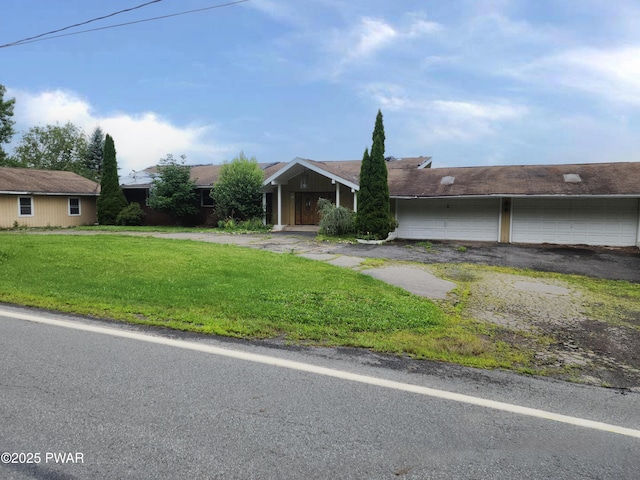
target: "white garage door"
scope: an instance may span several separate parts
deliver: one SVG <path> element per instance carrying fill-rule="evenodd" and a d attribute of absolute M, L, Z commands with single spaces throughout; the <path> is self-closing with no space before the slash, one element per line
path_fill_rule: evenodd
<path fill-rule="evenodd" d="M 500 200 L 496 198 L 487 199 L 421 199 L 397 200 L 398 237 L 408 239 L 461 240 L 492 241 L 498 241 Z"/>
<path fill-rule="evenodd" d="M 544 243 L 622 246 L 636 246 L 638 223 L 638 199 L 527 199 L 517 198 L 513 200 L 512 229 L 512 241 L 520 243 Z"/>

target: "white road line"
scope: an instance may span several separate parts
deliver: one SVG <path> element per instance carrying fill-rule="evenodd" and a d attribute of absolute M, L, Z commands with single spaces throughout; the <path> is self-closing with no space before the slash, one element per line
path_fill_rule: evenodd
<path fill-rule="evenodd" d="M 0 315 L 16 319 L 66 328 L 119 337 L 212 354 L 247 361 L 337 378 L 350 381 L 403 391 L 487 408 L 527 416 L 549 420 L 581 427 L 613 433 L 631 437 L 640 438 L 640 430 L 632 429 L 609 424 L 506 403 L 405 383 L 367 376 L 275 357 L 238 351 L 191 342 L 171 339 L 111 328 L 87 325 L 76 322 L 46 318 L 29 314 L 10 311 L 0 308 Z"/>

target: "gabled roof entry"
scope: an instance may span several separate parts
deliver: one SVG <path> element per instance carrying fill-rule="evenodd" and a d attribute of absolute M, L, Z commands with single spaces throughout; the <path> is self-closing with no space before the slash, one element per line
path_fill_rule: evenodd
<path fill-rule="evenodd" d="M 274 173 L 263 182 L 263 186 L 276 185 L 280 183 L 285 184 L 292 178 L 302 173 L 305 169 L 313 171 L 330 179 L 338 183 L 342 184 L 355 190 L 359 189 L 358 184 L 348 179 L 327 170 L 318 165 L 319 162 L 315 162 L 307 159 L 296 157 L 284 167 Z"/>

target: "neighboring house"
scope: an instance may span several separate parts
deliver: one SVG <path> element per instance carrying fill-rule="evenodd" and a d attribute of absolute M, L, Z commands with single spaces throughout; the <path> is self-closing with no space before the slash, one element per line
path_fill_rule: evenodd
<path fill-rule="evenodd" d="M 399 223 L 396 233 L 398 238 L 413 239 L 490 241 L 494 242 L 576 244 L 619 246 L 640 246 L 640 162 L 584 164 L 432 168 L 430 157 L 395 159 L 387 158 L 391 209 Z M 289 225 L 318 224 L 317 204 L 318 198 L 329 198 L 337 204 L 356 210 L 360 161 L 338 161 L 322 162 L 297 158 L 288 163 L 279 163 L 262 166 L 265 173 L 263 202 L 267 211 L 267 221 L 274 224 L 274 229 L 282 229 Z M 209 183 L 197 183 L 201 189 L 210 189 L 215 180 L 219 166 L 200 166 L 191 177 L 197 179 L 197 170 Z"/>
<path fill-rule="evenodd" d="M 99 184 L 71 172 L 18 168 L 0 167 L 0 228 L 10 228 L 15 226 L 40 227 L 54 226 L 65 227 L 94 224 L 97 220 L 96 211 L 96 202 L 99 195 Z"/>

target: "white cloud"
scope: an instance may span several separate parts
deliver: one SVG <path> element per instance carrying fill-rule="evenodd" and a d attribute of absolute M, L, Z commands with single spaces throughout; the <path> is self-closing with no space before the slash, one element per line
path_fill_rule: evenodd
<path fill-rule="evenodd" d="M 626 104 L 630 103 L 636 106 L 640 105 L 640 46 L 633 46 L 616 49 L 576 49 L 543 58 L 518 69 L 509 71 L 513 76 L 526 81 L 535 81 L 549 87 L 562 86 L 589 93 L 607 100 Z"/>
<path fill-rule="evenodd" d="M 506 121 L 515 121 L 529 114 L 530 110 L 527 106 L 500 99 L 485 102 L 454 100 L 431 99 L 397 84 L 380 82 L 366 85 L 362 91 L 363 95 L 374 101 L 376 106 L 385 111 L 394 112 L 395 117 L 403 120 L 408 125 L 416 125 L 421 132 L 426 131 L 431 139 L 468 141 L 495 134 Z"/>
<path fill-rule="evenodd" d="M 380 19 L 366 17 L 361 19 L 360 23 L 349 36 L 349 43 L 346 47 L 346 55 L 347 59 L 357 59 L 370 56 L 390 43 L 398 36 L 398 33 L 391 25 Z"/>
<path fill-rule="evenodd" d="M 498 121 L 516 118 L 526 114 L 528 109 L 525 107 L 518 105 L 494 103 L 480 103 L 457 101 L 451 101 L 437 100 L 432 102 L 433 107 L 447 117 L 458 120 L 464 120 L 468 119 L 475 120 L 485 120 Z"/>
<path fill-rule="evenodd" d="M 300 23 L 301 18 L 292 7 L 281 1 L 269 0 L 258 0 L 260 1 L 250 2 L 244 5 L 250 8 L 256 9 L 275 19 L 293 23 Z"/>
<path fill-rule="evenodd" d="M 439 32 L 443 30 L 443 26 L 436 22 L 426 20 L 423 13 L 409 13 L 408 17 L 412 20 L 407 28 L 406 35 L 411 38 L 414 38 L 426 35 L 430 35 Z"/>
<path fill-rule="evenodd" d="M 237 146 L 220 144 L 211 140 L 211 133 L 215 130 L 213 125 L 197 125 L 177 126 L 153 112 L 146 112 L 135 114 L 124 113 L 102 114 L 95 112 L 90 103 L 73 92 L 57 90 L 34 93 L 16 90 L 10 90 L 10 95 L 16 97 L 15 118 L 21 130 L 26 130 L 32 126 L 40 124 L 50 124 L 70 122 L 80 127 L 89 135 L 97 125 L 114 138 L 121 175 L 126 175 L 133 170 L 141 170 L 149 166 L 157 164 L 158 160 L 170 153 L 177 157 L 183 154 L 187 155 L 187 163 L 208 163 L 217 162 L 228 155 L 240 151 Z"/>
<path fill-rule="evenodd" d="M 330 42 L 330 49 L 333 56 L 337 59 L 333 72 L 334 76 L 339 74 L 357 62 L 374 59 L 376 55 L 386 49 L 396 48 L 399 42 L 415 40 L 426 35 L 431 35 L 442 30 L 442 25 L 425 20 L 422 14 L 407 13 L 408 20 L 401 25 L 396 26 L 381 18 L 363 17 L 354 25 L 350 29 L 335 31 Z"/>
<path fill-rule="evenodd" d="M 413 107 L 407 98 L 403 87 L 393 84 L 375 83 L 364 86 L 362 90 L 363 94 L 373 99 L 376 105 L 383 110 L 400 111 Z"/>
<path fill-rule="evenodd" d="M 449 139 L 467 141 L 496 134 L 499 128 L 505 121 L 517 119 L 527 114 L 528 109 L 524 106 L 507 103 L 486 103 L 459 101 L 436 100 L 430 103 L 432 111 L 430 115 L 433 137 L 439 139 Z"/>

